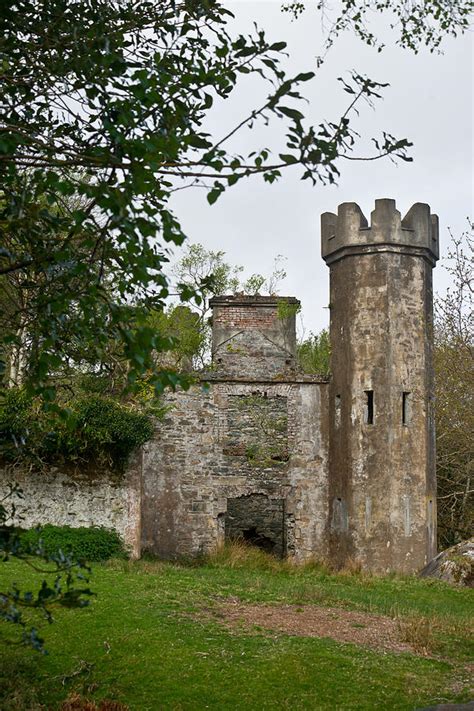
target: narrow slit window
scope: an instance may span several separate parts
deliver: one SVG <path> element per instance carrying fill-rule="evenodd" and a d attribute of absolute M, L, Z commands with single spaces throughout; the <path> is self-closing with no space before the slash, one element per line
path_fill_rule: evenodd
<path fill-rule="evenodd" d="M 410 392 L 402 392 L 402 425 L 408 425 L 410 421 Z"/>
<path fill-rule="evenodd" d="M 339 429 L 341 422 L 341 396 L 336 394 L 335 399 L 335 427 Z"/>
<path fill-rule="evenodd" d="M 365 422 L 370 425 L 374 424 L 374 390 L 366 390 L 365 393 L 366 397 L 365 412 Z"/>

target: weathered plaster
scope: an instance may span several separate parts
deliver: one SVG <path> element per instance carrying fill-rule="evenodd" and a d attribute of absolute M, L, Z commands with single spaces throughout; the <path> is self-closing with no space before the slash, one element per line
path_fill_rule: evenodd
<path fill-rule="evenodd" d="M 14 497 L 16 511 L 13 523 L 24 528 L 31 528 L 47 524 L 76 527 L 102 526 L 109 529 L 115 529 L 122 538 L 132 557 L 140 557 L 141 523 L 141 453 L 137 453 L 123 476 L 113 475 L 104 471 L 81 473 L 68 471 L 53 467 L 47 470 L 33 471 L 16 467 L 0 469 L 0 493 L 6 493 L 9 484 L 17 483 L 23 492 L 23 498 Z"/>

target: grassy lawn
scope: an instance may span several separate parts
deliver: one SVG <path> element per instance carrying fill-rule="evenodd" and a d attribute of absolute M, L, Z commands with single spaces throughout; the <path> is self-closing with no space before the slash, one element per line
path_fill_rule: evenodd
<path fill-rule="evenodd" d="M 333 574 L 318 566 L 296 568 L 256 552 L 234 554 L 231 550 L 194 567 L 147 561 L 133 563 L 118 560 L 94 566 L 92 586 L 97 595 L 88 609 L 57 612 L 55 625 L 40 628 L 47 640 L 48 656 L 42 656 L 23 647 L 2 645 L 0 669 L 0 708 L 5 711 L 56 709 L 73 690 L 96 700 L 107 698 L 127 703 L 131 710 L 180 709 L 414 709 L 447 700 L 469 700 L 469 661 L 474 655 L 469 629 L 473 610 L 473 592 L 437 582 L 397 577 L 378 578 L 356 574 Z M 257 627 L 230 626 L 202 611 L 211 611 L 227 600 L 270 605 L 328 606 L 399 618 L 406 640 L 413 645 L 413 652 L 395 653 L 327 638 L 299 636 Z M 26 589 L 38 584 L 38 578 L 16 561 L 0 565 L 0 590 L 13 580 Z M 13 630 L 4 625 L 0 628 L 1 642 L 15 639 Z"/>

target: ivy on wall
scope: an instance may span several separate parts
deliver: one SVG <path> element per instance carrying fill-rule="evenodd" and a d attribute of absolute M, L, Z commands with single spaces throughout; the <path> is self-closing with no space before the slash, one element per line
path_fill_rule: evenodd
<path fill-rule="evenodd" d="M 45 411 L 37 398 L 32 398 L 23 389 L 11 388 L 4 395 L 0 408 L 0 458 L 7 463 L 25 461 L 38 464 L 93 463 L 102 467 L 123 470 L 132 452 L 153 436 L 153 423 L 148 415 L 135 411 L 105 396 L 96 394 L 80 396 L 67 403 L 68 416 L 64 417 L 63 413 L 52 410 Z"/>

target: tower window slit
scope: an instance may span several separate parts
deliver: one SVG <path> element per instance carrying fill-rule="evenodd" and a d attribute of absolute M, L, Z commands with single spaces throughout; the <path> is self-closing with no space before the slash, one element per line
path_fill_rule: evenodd
<path fill-rule="evenodd" d="M 335 399 L 335 427 L 339 429 L 341 422 L 341 396 L 336 394 Z"/>
<path fill-rule="evenodd" d="M 370 425 L 374 424 L 374 392 L 375 391 L 371 390 L 364 391 L 366 396 L 365 413 L 365 420 L 366 424 L 370 424 Z"/>
<path fill-rule="evenodd" d="M 410 392 L 402 392 L 402 425 L 408 425 L 410 420 Z"/>

